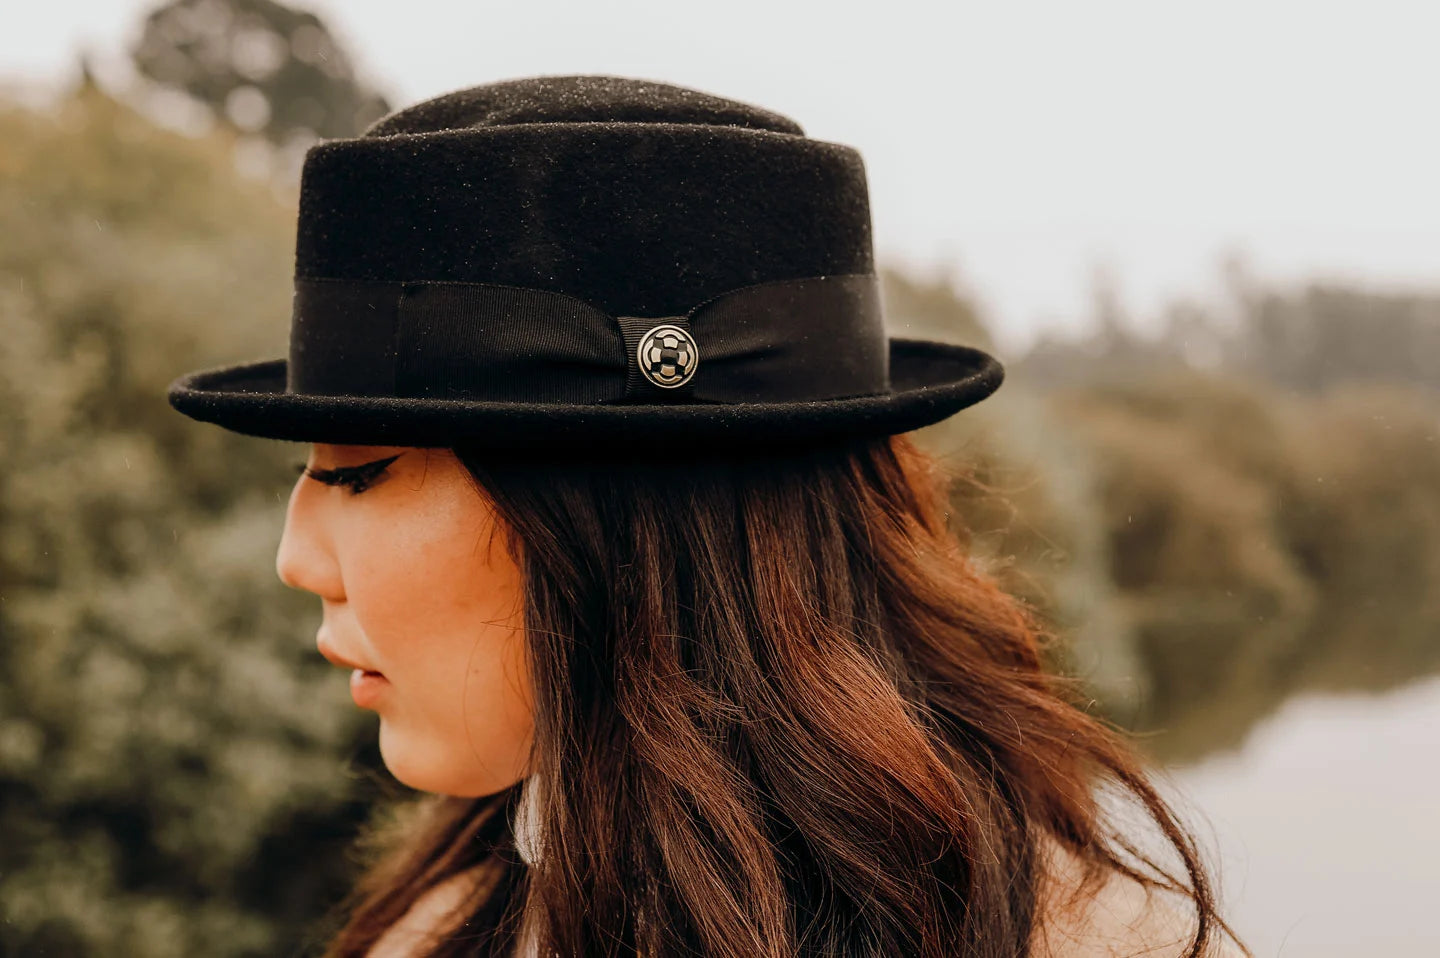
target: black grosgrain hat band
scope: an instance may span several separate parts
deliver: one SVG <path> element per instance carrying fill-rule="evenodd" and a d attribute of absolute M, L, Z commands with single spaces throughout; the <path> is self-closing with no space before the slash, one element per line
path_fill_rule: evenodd
<path fill-rule="evenodd" d="M 298 395 L 344 395 L 569 404 L 784 402 L 876 395 L 889 390 L 888 351 L 876 275 L 864 273 L 815 276 L 759 283 L 715 295 L 679 316 L 614 316 L 578 297 L 551 291 L 487 283 L 296 278 L 286 392 Z"/>

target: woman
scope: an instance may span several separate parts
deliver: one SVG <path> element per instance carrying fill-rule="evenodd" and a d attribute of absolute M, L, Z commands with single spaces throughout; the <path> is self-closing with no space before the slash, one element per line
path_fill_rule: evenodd
<path fill-rule="evenodd" d="M 191 373 L 172 384 L 169 400 L 182 413 L 241 432 L 310 443 L 276 559 L 281 579 L 322 598 L 321 655 L 351 671 L 355 701 L 380 715 L 380 752 L 393 775 L 423 796 L 366 839 L 372 853 L 327 955 L 951 956 L 1228 955 L 1211 885 L 1193 843 L 1121 738 L 1080 709 L 1077 689 L 1041 669 L 1041 625 L 969 561 L 963 538 L 947 526 L 946 474 L 903 434 L 982 400 L 1001 384 L 1000 363 L 972 348 L 885 337 L 874 272 L 863 165 L 854 149 L 812 139 L 785 116 L 675 86 L 612 77 L 537 77 L 457 91 L 388 116 L 358 138 L 316 145 L 304 164 L 289 358 Z"/>

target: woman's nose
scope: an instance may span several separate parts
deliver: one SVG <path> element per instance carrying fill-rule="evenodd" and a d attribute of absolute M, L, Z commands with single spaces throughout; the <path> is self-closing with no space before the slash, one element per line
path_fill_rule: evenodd
<path fill-rule="evenodd" d="M 306 495 L 305 480 L 302 476 L 292 493 L 287 508 L 285 523 L 276 558 L 276 574 L 288 586 L 338 601 L 343 598 L 339 567 L 324 521 L 321 505 Z"/>

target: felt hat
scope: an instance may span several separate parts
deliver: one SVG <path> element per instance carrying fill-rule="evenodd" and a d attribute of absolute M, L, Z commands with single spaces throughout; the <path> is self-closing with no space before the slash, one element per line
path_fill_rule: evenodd
<path fill-rule="evenodd" d="M 861 154 L 849 146 L 808 138 L 794 120 L 758 107 L 669 84 L 608 75 L 519 78 L 455 91 L 391 113 L 354 138 L 325 140 L 309 148 L 302 166 L 289 356 L 195 371 L 171 382 L 167 399 L 180 413 L 239 432 L 291 441 L 440 447 L 461 441 L 501 450 L 658 452 L 782 445 L 898 433 L 933 423 L 985 398 L 1002 384 L 1003 366 L 977 347 L 887 336 L 873 259 L 868 191 Z"/>

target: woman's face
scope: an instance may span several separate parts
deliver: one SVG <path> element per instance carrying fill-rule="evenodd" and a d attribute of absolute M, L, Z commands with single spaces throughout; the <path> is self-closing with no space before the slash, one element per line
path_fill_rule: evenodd
<path fill-rule="evenodd" d="M 526 666 L 519 568 L 506 549 L 498 518 L 451 450 L 406 447 L 312 444 L 306 470 L 291 492 L 276 570 L 285 584 L 320 596 L 324 616 L 316 644 L 328 660 L 381 673 L 351 686 L 357 702 L 380 715 L 379 747 L 387 767 L 398 780 L 418 790 L 461 796 L 488 795 L 507 787 L 526 775 L 534 705 Z M 397 456 L 357 492 L 313 478 L 312 472 L 354 469 Z"/>

